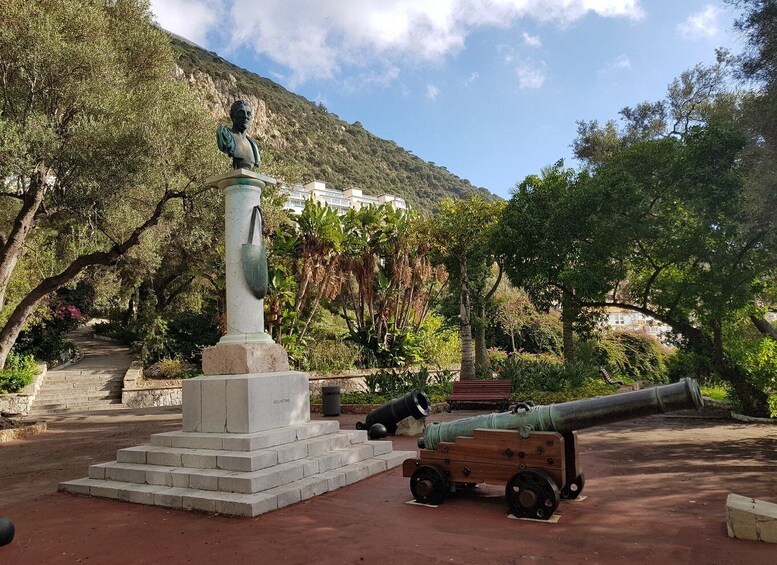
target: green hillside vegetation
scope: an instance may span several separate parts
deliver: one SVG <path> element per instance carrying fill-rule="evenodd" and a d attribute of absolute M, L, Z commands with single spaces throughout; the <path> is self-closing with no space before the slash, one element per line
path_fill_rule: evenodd
<path fill-rule="evenodd" d="M 489 200 L 498 198 L 485 189 L 477 187 L 451 173 L 445 168 L 426 162 L 389 140 L 382 139 L 365 130 L 359 122 L 349 124 L 319 105 L 289 91 L 270 80 L 236 66 L 213 53 L 172 37 L 172 44 L 179 56 L 179 65 L 188 76 L 199 71 L 211 76 L 219 89 L 228 84 L 229 98 L 239 95 L 254 95 L 266 104 L 270 122 L 268 127 L 257 133 L 262 151 L 262 170 L 290 183 L 303 183 L 314 179 L 326 182 L 328 186 L 341 189 L 357 187 L 372 195 L 393 194 L 403 197 L 413 208 L 433 210 L 444 197 L 464 197 L 478 193 Z"/>

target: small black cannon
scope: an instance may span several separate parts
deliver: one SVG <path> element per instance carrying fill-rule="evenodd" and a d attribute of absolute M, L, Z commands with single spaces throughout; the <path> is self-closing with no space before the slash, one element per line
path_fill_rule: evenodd
<path fill-rule="evenodd" d="M 400 421 L 411 416 L 416 419 L 422 418 L 431 414 L 431 404 L 429 398 L 425 393 L 418 390 L 414 390 L 401 397 L 387 402 L 369 413 L 364 422 L 358 422 L 355 427 L 360 430 L 369 430 L 375 424 L 382 424 L 386 429 L 389 434 L 394 434 Z"/>
<path fill-rule="evenodd" d="M 418 458 L 406 459 L 403 465 L 403 476 L 410 477 L 411 491 L 418 502 L 437 505 L 458 488 L 467 488 L 483 482 L 491 484 L 506 484 L 506 496 L 511 512 L 517 517 L 548 519 L 553 515 L 561 499 L 573 499 L 579 496 L 584 486 L 584 476 L 580 468 L 577 450 L 577 430 L 613 422 L 690 408 L 701 409 L 704 403 L 697 384 L 692 378 L 675 383 L 630 392 L 546 406 L 519 405 L 510 412 L 497 413 L 426 425 L 423 437 L 419 439 L 420 454 Z"/>

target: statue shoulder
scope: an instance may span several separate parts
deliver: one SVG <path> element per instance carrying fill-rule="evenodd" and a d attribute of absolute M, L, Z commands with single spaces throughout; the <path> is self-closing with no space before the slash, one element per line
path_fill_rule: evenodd
<path fill-rule="evenodd" d="M 230 128 L 222 124 L 217 128 L 216 137 L 219 150 L 231 156 L 234 156 L 235 146 L 235 142 L 233 134 Z"/>
<path fill-rule="evenodd" d="M 260 152 L 256 140 L 251 137 L 246 135 L 246 138 L 249 142 L 251 146 L 254 156 L 254 160 L 256 168 L 260 165 L 261 159 Z"/>

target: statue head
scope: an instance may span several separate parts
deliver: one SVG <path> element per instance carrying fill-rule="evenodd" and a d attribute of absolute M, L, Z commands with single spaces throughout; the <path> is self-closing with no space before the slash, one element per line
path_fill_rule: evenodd
<path fill-rule="evenodd" d="M 232 105 L 230 109 L 230 115 L 233 125 L 232 130 L 239 133 L 244 133 L 248 128 L 252 119 L 252 108 L 249 102 L 242 100 L 237 100 Z"/>

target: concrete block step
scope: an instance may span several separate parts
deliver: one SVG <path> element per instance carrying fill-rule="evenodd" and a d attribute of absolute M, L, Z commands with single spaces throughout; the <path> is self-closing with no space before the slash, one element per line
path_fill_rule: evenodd
<path fill-rule="evenodd" d="M 84 400 L 110 398 L 121 398 L 121 390 L 87 390 L 73 389 L 67 392 L 58 391 L 54 392 L 47 390 L 42 390 L 35 396 L 36 400 L 48 400 L 52 401 L 77 399 Z"/>
<path fill-rule="evenodd" d="M 119 402 L 108 402 L 104 403 L 85 403 L 61 404 L 56 407 L 33 406 L 31 413 L 31 417 L 36 417 L 74 412 L 81 412 L 118 409 L 124 409 L 127 407 Z"/>
<path fill-rule="evenodd" d="M 89 477 L 95 479 L 191 488 L 250 494 L 259 492 L 310 476 L 355 464 L 391 452 L 391 442 L 368 442 L 334 450 L 328 453 L 284 462 L 273 462 L 269 455 L 261 462 L 265 467 L 252 471 L 235 471 L 231 469 L 186 467 L 179 464 L 166 463 L 166 456 L 158 459 L 154 455 L 167 456 L 165 452 L 147 452 L 147 457 L 155 463 L 133 463 L 116 461 L 89 466 Z M 208 455 L 191 453 L 187 462 L 192 465 L 198 461 L 207 462 Z M 179 462 L 186 458 L 186 454 L 180 454 Z"/>
<path fill-rule="evenodd" d="M 66 371 L 61 372 L 53 371 L 47 373 L 44 380 L 45 383 L 56 384 L 79 383 L 94 381 L 109 381 L 123 379 L 125 372 L 116 372 L 115 370 L 108 372 L 98 372 L 86 371 L 77 373 Z"/>
<path fill-rule="evenodd" d="M 111 381 L 101 382 L 91 381 L 84 383 L 44 383 L 41 388 L 41 392 L 54 393 L 67 393 L 75 390 L 82 391 L 106 391 L 121 390 L 123 386 L 123 381 L 120 380 L 116 381 Z"/>
<path fill-rule="evenodd" d="M 253 451 L 301 440 L 339 432 L 339 423 L 335 421 L 322 421 L 318 420 L 298 425 L 245 434 L 192 432 L 174 431 L 155 434 L 151 436 L 151 445 L 162 447 L 173 447 L 199 449 L 211 449 L 233 451 Z M 351 439 L 352 443 L 367 441 L 367 432 L 351 432 Z"/>
<path fill-rule="evenodd" d="M 400 451 L 385 454 L 347 465 L 338 469 L 297 478 L 259 492 L 251 493 L 223 492 L 199 488 L 154 484 L 142 484 L 103 478 L 88 478 L 65 482 L 59 485 L 59 490 L 74 493 L 108 498 L 136 503 L 161 506 L 171 508 L 216 512 L 227 515 L 252 517 L 340 488 L 399 465 L 406 459 L 417 455 L 412 451 Z M 290 478 L 299 475 L 283 465 L 278 465 L 276 470 Z"/>
<path fill-rule="evenodd" d="M 205 449 L 170 447 L 144 445 L 118 450 L 117 461 L 123 463 L 150 464 L 203 469 L 222 469 L 247 472 L 258 470 L 272 465 L 325 454 L 331 451 L 348 447 L 353 444 L 363 443 L 363 436 L 357 431 L 346 431 L 309 438 L 254 451 L 232 451 L 220 449 Z"/>

